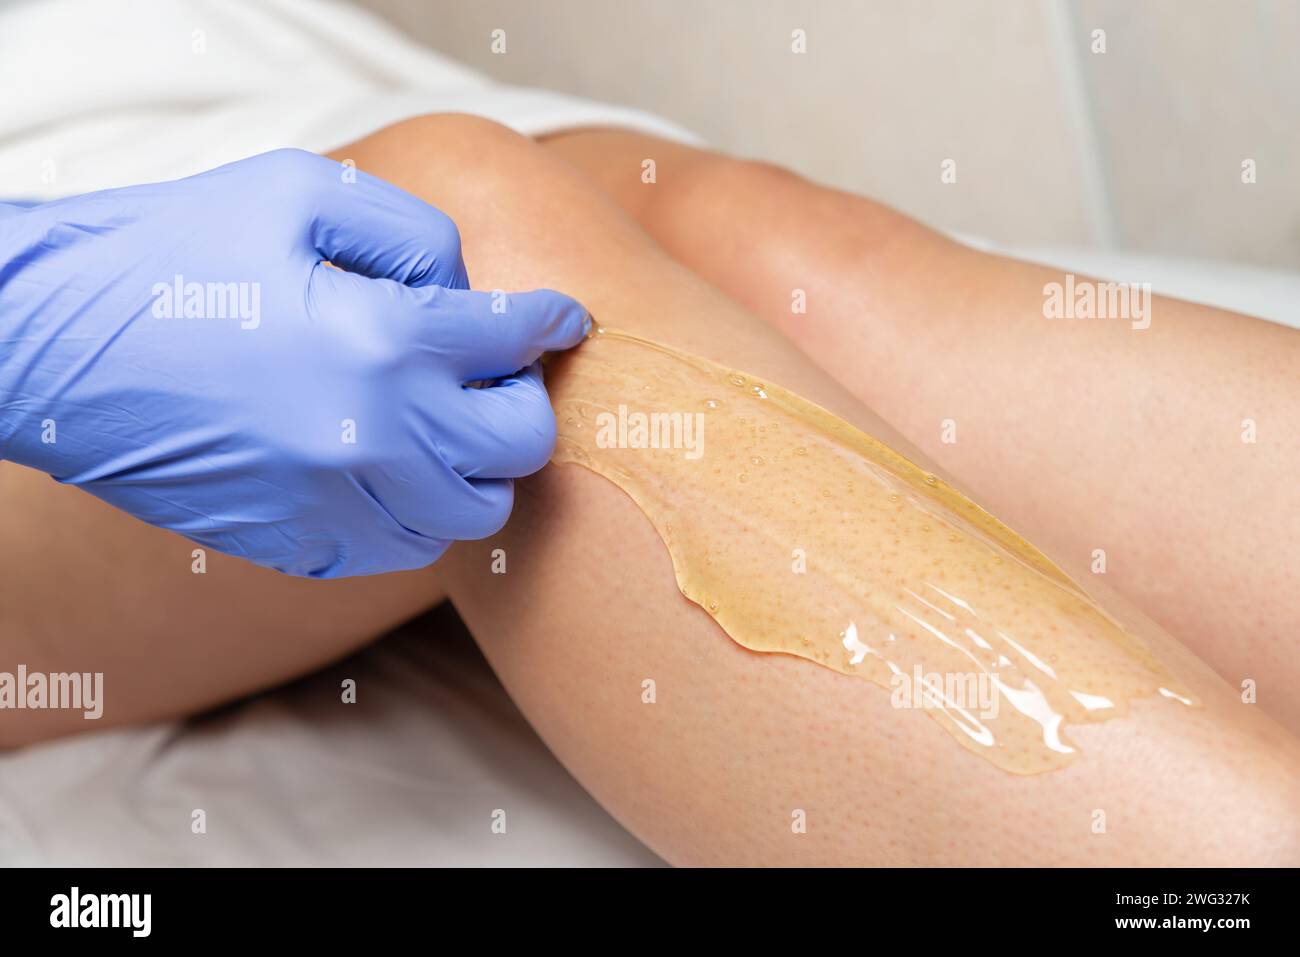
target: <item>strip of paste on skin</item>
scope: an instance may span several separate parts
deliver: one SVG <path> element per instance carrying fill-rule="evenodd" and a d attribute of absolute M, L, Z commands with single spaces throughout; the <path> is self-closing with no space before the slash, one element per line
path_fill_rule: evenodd
<path fill-rule="evenodd" d="M 1011 773 L 1032 774 L 1063 766 L 1078 754 L 1066 726 L 1122 716 L 1134 697 L 1157 695 L 1195 705 L 1143 642 L 1113 619 L 1050 559 L 940 478 L 829 412 L 772 383 L 628 334 L 600 328 L 575 350 L 547 358 L 547 383 L 559 426 L 554 462 L 582 464 L 620 486 L 649 518 L 668 549 L 682 595 L 706 610 L 735 642 L 755 652 L 789 654 L 888 688 L 895 706 L 925 710 L 968 749 Z"/>

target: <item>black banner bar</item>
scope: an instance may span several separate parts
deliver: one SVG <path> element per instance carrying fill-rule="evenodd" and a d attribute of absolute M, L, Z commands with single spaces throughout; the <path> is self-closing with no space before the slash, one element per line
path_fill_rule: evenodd
<path fill-rule="evenodd" d="M 816 914 L 818 928 L 880 922 L 930 943 L 947 939 L 975 943 L 992 935 L 1048 932 L 1073 938 L 1182 942 L 1194 935 L 1231 945 L 1258 931 L 1275 934 L 1292 928 L 1297 900 L 1296 870 L 696 870 L 457 870 L 39 869 L 1 871 L 0 911 L 6 944 L 75 938 L 79 945 L 98 946 L 99 942 L 238 944 L 256 942 L 335 945 L 351 939 L 371 945 L 433 928 L 535 929 L 541 937 L 562 926 L 566 938 L 625 920 L 627 934 L 663 933 L 677 928 L 698 938 L 698 928 L 721 928 L 734 937 L 762 936 L 775 923 L 795 928 Z"/>

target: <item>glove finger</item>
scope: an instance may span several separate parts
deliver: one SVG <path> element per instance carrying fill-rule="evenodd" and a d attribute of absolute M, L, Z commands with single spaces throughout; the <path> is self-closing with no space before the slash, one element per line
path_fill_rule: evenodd
<path fill-rule="evenodd" d="M 582 341 L 592 323 L 586 309 L 573 298 L 548 289 L 519 293 L 424 289 L 416 292 L 428 320 L 421 325 L 422 342 L 464 383 L 508 376 L 528 367 L 545 352 L 568 349 Z"/>
<path fill-rule="evenodd" d="M 553 452 L 556 438 L 556 422 L 543 381 L 540 362 L 534 362 L 524 372 L 498 380 L 489 387 L 462 389 L 459 412 L 450 423 L 450 433 L 443 443 L 444 455 L 458 474 L 472 478 L 517 478 L 532 474 L 544 466 Z"/>

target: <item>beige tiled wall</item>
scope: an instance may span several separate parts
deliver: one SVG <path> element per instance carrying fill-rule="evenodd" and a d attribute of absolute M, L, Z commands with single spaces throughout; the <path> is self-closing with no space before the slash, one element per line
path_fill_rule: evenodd
<path fill-rule="evenodd" d="M 1212 0 L 879 0 L 363 0 L 423 42 L 508 82 L 541 86 L 646 108 L 681 122 L 727 150 L 783 163 L 827 183 L 881 198 L 935 225 L 1009 242 L 1114 245 L 1296 267 L 1300 262 L 1300 19 L 1295 1 L 1224 2 Z M 1242 185 L 1239 166 L 1246 157 L 1257 160 L 1258 183 Z M 493 55 L 489 35 L 496 28 L 507 30 L 507 54 Z M 944 159 L 956 160 L 957 183 L 942 184 L 939 170 Z M 791 30 L 806 30 L 807 54 L 791 53 Z M 1094 29 L 1106 30 L 1106 53 L 1091 52 Z"/>

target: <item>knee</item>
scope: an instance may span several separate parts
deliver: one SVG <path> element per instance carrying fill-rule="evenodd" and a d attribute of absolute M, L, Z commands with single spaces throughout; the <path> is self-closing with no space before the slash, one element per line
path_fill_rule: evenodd
<path fill-rule="evenodd" d="M 697 152 L 682 169 L 676 191 L 697 202 L 720 201 L 726 202 L 751 201 L 756 197 L 776 195 L 803 181 L 797 174 L 781 166 L 764 161 L 739 158 L 711 152 Z"/>
<path fill-rule="evenodd" d="M 671 229 L 682 224 L 690 225 L 700 221 L 701 216 L 714 217 L 713 222 L 734 221 L 736 209 L 754 210 L 755 205 L 778 203 L 781 197 L 804 182 L 796 173 L 778 165 L 762 161 L 743 159 L 706 151 L 691 151 L 690 155 L 680 159 L 661 179 L 662 188 L 642 210 L 641 218 L 652 232 Z"/>
<path fill-rule="evenodd" d="M 653 233 L 658 227 L 670 228 L 682 222 L 683 214 L 694 214 L 703 210 L 724 214 L 738 205 L 751 206 L 755 201 L 762 203 L 800 180 L 795 174 L 775 164 L 737 158 L 721 153 L 627 130 L 595 129 L 562 134 L 545 140 L 547 148 L 584 172 L 587 177 Z"/>
<path fill-rule="evenodd" d="M 334 154 L 335 158 L 353 158 L 359 166 L 449 212 L 473 204 L 509 205 L 524 192 L 535 191 L 540 178 L 556 176 L 558 161 L 532 140 L 503 125 L 478 116 L 450 113 L 421 115 L 397 122 Z"/>
<path fill-rule="evenodd" d="M 387 134 L 423 142 L 472 144 L 481 147 L 511 148 L 531 144 L 531 140 L 500 123 L 477 115 L 457 113 L 435 113 L 419 115 L 402 120 L 382 130 L 379 135 Z"/>
<path fill-rule="evenodd" d="M 413 162 L 445 167 L 452 165 L 466 172 L 486 172 L 524 156 L 534 156 L 539 148 L 532 140 L 497 122 L 470 114 L 442 113 L 420 115 L 400 121 L 374 133 L 365 142 L 392 161 L 404 163 Z"/>

